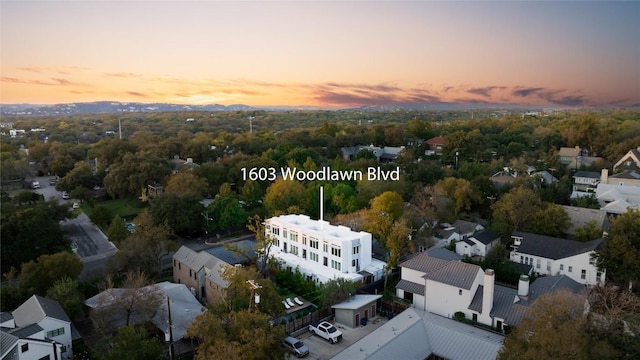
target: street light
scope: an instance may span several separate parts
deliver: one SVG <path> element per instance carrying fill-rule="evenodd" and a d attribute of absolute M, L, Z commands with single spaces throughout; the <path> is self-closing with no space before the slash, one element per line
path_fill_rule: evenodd
<path fill-rule="evenodd" d="M 208 233 L 209 227 L 209 220 L 213 220 L 212 218 L 208 217 L 208 214 L 202 213 L 201 214 L 206 220 L 206 227 L 205 232 L 207 236 L 207 240 L 209 240 L 209 231 Z"/>

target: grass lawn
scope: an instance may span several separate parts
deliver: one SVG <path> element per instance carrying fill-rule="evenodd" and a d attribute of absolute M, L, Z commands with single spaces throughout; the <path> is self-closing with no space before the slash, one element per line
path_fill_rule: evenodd
<path fill-rule="evenodd" d="M 141 212 L 148 205 L 144 203 L 137 199 L 126 199 L 118 198 L 120 199 L 115 199 L 98 202 L 95 203 L 95 205 L 101 205 L 105 207 L 109 213 L 111 218 L 115 217 L 117 215 L 122 218 L 126 220 L 131 220 Z"/>

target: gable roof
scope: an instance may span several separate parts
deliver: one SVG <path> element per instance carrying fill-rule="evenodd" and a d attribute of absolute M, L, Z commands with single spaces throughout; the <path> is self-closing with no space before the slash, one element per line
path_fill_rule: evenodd
<path fill-rule="evenodd" d="M 570 221 L 572 225 L 567 229 L 566 228 L 564 232 L 568 234 L 575 234 L 575 230 L 584 226 L 591 221 L 595 221 L 596 225 L 603 228 L 607 227 L 607 220 L 608 220 L 606 211 L 595 209 L 578 207 L 562 205 L 563 208 L 568 215 L 569 215 Z"/>
<path fill-rule="evenodd" d="M 631 150 L 624 155 L 618 160 L 615 163 L 613 167 L 614 172 L 616 171 L 618 167 L 623 166 L 623 163 L 629 161 L 630 163 L 629 169 L 630 168 L 631 169 L 640 168 L 640 147 Z"/>
<path fill-rule="evenodd" d="M 427 145 L 428 144 L 431 145 L 444 145 L 445 143 L 445 138 L 441 136 L 437 136 L 426 140 Z"/>
<path fill-rule="evenodd" d="M 586 242 L 580 242 L 547 236 L 515 231 L 512 236 L 521 237 L 521 243 L 517 249 L 518 253 L 526 254 L 555 260 L 569 257 L 593 251 L 599 248 L 602 244 L 603 240 L 602 238 Z"/>
<path fill-rule="evenodd" d="M 7 332 L 19 338 L 27 338 L 36 333 L 43 331 L 43 328 L 39 325 L 34 323 L 26 326 L 25 327 L 21 327 L 8 330 Z"/>
<path fill-rule="evenodd" d="M 565 275 L 557 276 L 541 276 L 531 283 L 529 287 L 529 293 L 527 297 L 520 297 L 517 293 L 517 289 L 510 288 L 496 284 L 494 288 L 493 306 L 491 312 L 491 316 L 502 318 L 508 325 L 517 325 L 528 315 L 531 303 L 543 295 L 557 290 L 564 289 L 576 294 L 584 290 L 585 286 L 578 283 Z M 484 285 L 479 285 L 472 301 L 467 309 L 480 313 L 482 312 L 483 294 Z"/>
<path fill-rule="evenodd" d="M 57 301 L 36 295 L 34 295 L 13 311 L 13 316 L 15 321 L 16 327 L 21 327 L 39 322 L 46 317 L 57 319 L 71 324 L 71 321 L 61 306 Z"/>
<path fill-rule="evenodd" d="M 423 252 L 417 254 L 410 259 L 398 265 L 401 267 L 419 271 L 421 272 L 428 273 L 432 272 L 447 265 L 449 261 L 436 258 L 430 256 L 427 252 Z"/>
<path fill-rule="evenodd" d="M 210 260 L 211 255 L 205 252 L 196 252 L 189 248 L 183 245 L 179 249 L 173 256 L 173 259 L 178 261 L 188 267 L 197 272 Z"/>
<path fill-rule="evenodd" d="M 7 332 L 3 327 L 0 331 L 0 355 L 3 360 L 7 353 L 11 351 L 15 346 L 18 342 L 19 338 Z"/>
<path fill-rule="evenodd" d="M 558 155 L 562 157 L 562 156 L 567 157 L 575 157 L 581 154 L 582 149 L 579 147 L 561 147 L 559 150 Z"/>
<path fill-rule="evenodd" d="M 579 177 L 596 179 L 600 179 L 601 175 L 601 174 L 597 172 L 588 171 L 584 171 L 580 170 L 582 171 L 578 171 L 572 176 L 575 178 Z"/>
<path fill-rule="evenodd" d="M 426 359 L 433 354 L 443 358 L 452 359 L 461 359 L 494 360 L 502 346 L 503 336 L 494 333 L 427 312 L 418 310 L 410 307 L 338 354 L 332 359 L 366 360 L 419 360 Z"/>
<path fill-rule="evenodd" d="M 482 243 L 482 244 L 487 245 L 500 238 L 500 236 L 492 231 L 487 229 L 474 233 L 471 237 L 477 240 Z"/>
<path fill-rule="evenodd" d="M 7 312 L 0 312 L 0 322 L 3 323 L 8 321 L 13 320 L 13 316 L 11 313 Z"/>
<path fill-rule="evenodd" d="M 228 281 L 222 277 L 222 272 L 227 268 L 232 266 L 224 261 L 212 256 L 212 257 L 205 265 L 206 278 L 208 279 L 217 285 L 226 288 L 229 286 L 229 281 Z"/>
<path fill-rule="evenodd" d="M 424 278 L 456 287 L 470 290 L 479 272 L 482 272 L 481 266 L 462 262 L 452 262 L 447 263 L 446 265 L 434 271 L 423 276 Z"/>

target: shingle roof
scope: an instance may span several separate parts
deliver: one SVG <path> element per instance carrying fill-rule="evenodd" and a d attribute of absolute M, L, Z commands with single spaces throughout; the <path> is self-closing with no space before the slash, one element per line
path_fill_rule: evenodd
<path fill-rule="evenodd" d="M 448 262 L 445 266 L 425 275 L 424 278 L 434 281 L 469 290 L 477 276 L 478 272 L 482 272 L 481 266 L 462 262 Z"/>
<path fill-rule="evenodd" d="M 480 242 L 486 245 L 500 238 L 500 236 L 492 231 L 487 229 L 485 229 L 473 234 L 472 237 L 476 239 Z"/>
<path fill-rule="evenodd" d="M 587 242 L 580 242 L 547 236 L 515 231 L 512 236 L 522 237 L 521 243 L 518 247 L 517 252 L 524 254 L 532 255 L 555 260 L 569 257 L 596 250 L 601 246 L 603 239 L 598 239 Z"/>
<path fill-rule="evenodd" d="M 572 176 L 575 177 L 581 177 L 588 178 L 599 179 L 601 175 L 601 174 L 597 172 L 587 171 L 578 171 Z"/>
<path fill-rule="evenodd" d="M 47 317 L 58 319 L 70 323 L 71 321 L 61 306 L 57 301 L 39 296 L 40 295 L 34 295 L 26 301 L 13 312 L 13 316 L 15 321 L 16 327 L 20 327 L 39 322 L 44 318 Z"/>
<path fill-rule="evenodd" d="M 565 230 L 565 233 L 570 234 L 575 234 L 575 230 L 584 226 L 591 221 L 595 221 L 596 225 L 603 228 L 606 224 L 607 216 L 607 212 L 599 209 L 584 208 L 571 206 L 563 206 L 565 212 L 569 215 L 570 221 L 572 225 L 570 228 Z"/>
<path fill-rule="evenodd" d="M 552 292 L 561 289 L 565 289 L 577 294 L 586 289 L 586 287 L 565 275 L 560 275 L 556 276 L 543 276 L 536 278 L 536 280 L 532 282 L 529 288 L 529 301 L 532 302 L 544 294 Z"/>

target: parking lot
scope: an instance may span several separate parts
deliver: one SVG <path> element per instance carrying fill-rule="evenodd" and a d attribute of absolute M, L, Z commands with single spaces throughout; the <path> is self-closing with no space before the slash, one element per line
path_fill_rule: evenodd
<path fill-rule="evenodd" d="M 296 337 L 305 343 L 309 349 L 309 354 L 306 359 L 328 360 L 335 356 L 339 353 L 376 329 L 386 323 L 387 317 L 376 316 L 371 318 L 366 326 L 361 326 L 357 328 L 350 328 L 337 323 L 335 325 L 343 334 L 343 340 L 336 344 L 331 344 L 320 336 L 314 335 L 307 331 Z M 296 357 L 292 354 L 289 358 L 293 359 Z"/>

